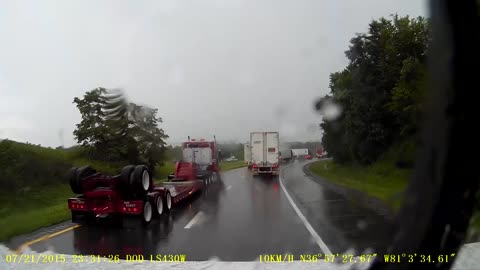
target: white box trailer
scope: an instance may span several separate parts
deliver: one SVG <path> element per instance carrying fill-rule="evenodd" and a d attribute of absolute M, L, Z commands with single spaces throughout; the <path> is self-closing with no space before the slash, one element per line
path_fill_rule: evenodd
<path fill-rule="evenodd" d="M 279 132 L 252 132 L 250 136 L 252 172 L 255 175 L 264 174 L 279 175 Z"/>
<path fill-rule="evenodd" d="M 294 157 L 300 157 L 304 156 L 309 155 L 309 150 L 307 149 L 292 149 L 292 153 Z"/>

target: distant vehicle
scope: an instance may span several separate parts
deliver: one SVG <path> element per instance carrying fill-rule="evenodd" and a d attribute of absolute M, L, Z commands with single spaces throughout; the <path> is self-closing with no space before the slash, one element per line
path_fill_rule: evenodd
<path fill-rule="evenodd" d="M 282 163 L 286 163 L 290 162 L 293 156 L 293 153 L 291 147 L 287 145 L 281 144 L 280 147 L 279 157 L 279 161 Z"/>
<path fill-rule="evenodd" d="M 235 156 L 231 156 L 231 157 L 225 159 L 224 161 L 229 162 L 234 161 L 238 161 L 238 160 Z"/>
<path fill-rule="evenodd" d="M 306 156 L 310 155 L 310 153 L 308 149 L 292 149 L 292 153 L 293 157 L 294 158 L 298 160 L 306 159 Z"/>
<path fill-rule="evenodd" d="M 209 177 L 219 172 L 219 158 L 220 152 L 218 149 L 216 141 L 207 141 L 204 139 L 197 140 L 189 138 L 189 141 L 182 143 L 182 161 L 176 162 L 174 174 L 168 176 L 169 179 L 180 179 L 191 180 L 201 178 Z M 186 169 L 191 167 L 194 169 Z"/>
<path fill-rule="evenodd" d="M 307 160 L 311 160 L 312 158 L 312 156 L 311 155 L 307 155 L 303 157 Z"/>
<path fill-rule="evenodd" d="M 252 159 L 251 147 L 249 143 L 245 143 L 247 144 L 244 144 L 244 160 L 250 170 L 251 167 L 251 157 Z"/>
<path fill-rule="evenodd" d="M 253 175 L 267 174 L 272 175 L 279 175 L 279 132 L 252 132 L 250 136 L 252 171 Z"/>
<path fill-rule="evenodd" d="M 323 147 L 319 147 L 316 152 L 316 157 L 320 159 L 320 158 L 324 158 L 326 156 L 326 152 L 324 151 Z"/>

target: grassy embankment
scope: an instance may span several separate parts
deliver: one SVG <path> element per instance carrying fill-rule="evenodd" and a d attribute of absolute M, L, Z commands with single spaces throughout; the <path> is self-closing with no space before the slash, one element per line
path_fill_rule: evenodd
<path fill-rule="evenodd" d="M 340 165 L 330 160 L 315 162 L 310 166 L 310 170 L 315 174 L 320 176 L 324 179 L 339 185 L 358 190 L 377 198 L 385 202 L 392 207 L 392 209 L 397 210 L 401 207 L 403 198 L 403 191 L 405 190 L 411 174 L 411 170 L 404 169 L 400 169 L 395 166 L 395 160 L 398 156 L 398 147 L 389 152 L 386 156 L 375 163 L 366 167 L 351 165 Z M 480 213 L 477 212 L 471 220 L 471 229 L 480 231 Z"/>
<path fill-rule="evenodd" d="M 98 170 L 108 173 L 113 173 L 121 168 L 122 164 L 109 164 L 97 161 L 92 161 L 82 157 L 80 149 L 59 150 L 5 140 L 0 142 L 0 216 L 3 216 L 0 220 L 0 242 L 12 236 L 32 231 L 38 228 L 64 221 L 70 217 L 70 213 L 66 207 L 66 199 L 73 195 L 65 175 L 68 169 L 74 166 L 78 167 L 90 164 Z"/>
<path fill-rule="evenodd" d="M 339 185 L 355 189 L 364 192 L 389 204 L 392 208 L 397 209 L 401 206 L 401 195 L 406 186 L 408 176 L 408 172 L 403 170 L 399 170 L 388 164 L 375 164 L 369 167 L 351 166 L 343 166 L 335 163 L 331 160 L 322 161 L 316 162 L 310 166 L 310 170 L 315 174 L 320 176 L 324 179 L 335 183 Z"/>
<path fill-rule="evenodd" d="M 13 236 L 30 232 L 36 229 L 61 222 L 70 218 L 70 213 L 66 205 L 66 199 L 73 195 L 65 175 L 66 171 L 71 167 L 76 166 L 92 165 L 96 170 L 111 174 L 116 174 L 124 164 L 112 164 L 89 160 L 82 156 L 80 149 L 68 150 L 58 150 L 9 141 L 0 141 L 0 215 L 3 219 L 0 219 L 0 242 Z M 155 182 L 160 183 L 167 178 L 167 175 L 173 172 L 174 166 L 173 162 L 169 161 L 162 166 L 157 166 Z M 222 163 L 222 170 L 227 170 L 244 166 L 243 162 Z"/>

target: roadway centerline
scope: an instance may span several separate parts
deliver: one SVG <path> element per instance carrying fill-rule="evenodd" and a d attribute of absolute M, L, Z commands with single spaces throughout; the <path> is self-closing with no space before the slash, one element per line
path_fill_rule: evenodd
<path fill-rule="evenodd" d="M 72 226 L 57 232 L 40 237 L 20 245 L 20 247 L 16 249 L 15 253 L 18 254 L 20 254 L 25 248 L 30 246 L 38 242 L 44 241 L 59 235 L 69 231 L 77 228 L 81 226 L 82 225 L 77 224 L 77 225 Z"/>

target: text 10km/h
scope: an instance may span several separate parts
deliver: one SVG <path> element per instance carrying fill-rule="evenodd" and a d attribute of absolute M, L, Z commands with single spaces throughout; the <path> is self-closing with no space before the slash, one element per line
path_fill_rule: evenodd
<path fill-rule="evenodd" d="M 291 254 L 262 254 L 259 258 L 260 262 L 270 263 L 277 262 L 293 262 L 298 259 L 301 262 L 305 262 L 312 263 L 322 261 L 320 262 L 343 263 L 368 263 L 372 261 L 377 255 L 376 253 L 372 254 L 366 254 L 358 256 L 351 254 L 302 254 L 297 257 Z"/>

